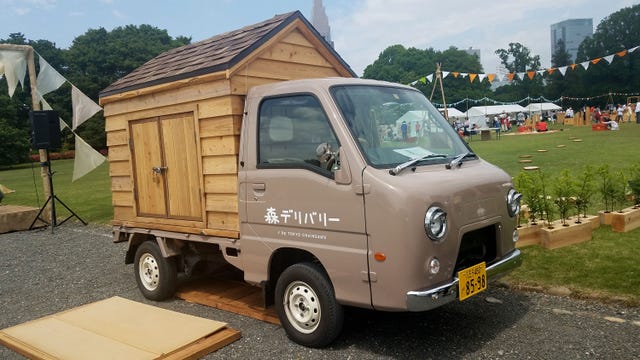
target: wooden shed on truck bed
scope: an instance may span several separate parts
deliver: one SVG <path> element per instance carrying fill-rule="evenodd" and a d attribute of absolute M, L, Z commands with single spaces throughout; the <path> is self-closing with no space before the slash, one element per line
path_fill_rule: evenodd
<path fill-rule="evenodd" d="M 273 17 L 268 20 L 163 53 L 114 83 L 100 93 L 100 104 L 104 106 L 114 212 L 113 225 L 225 237 L 239 237 L 239 229 L 237 175 L 240 132 L 245 96 L 250 87 L 271 82 L 307 78 L 356 76 L 350 68 L 302 15 L 297 11 Z"/>

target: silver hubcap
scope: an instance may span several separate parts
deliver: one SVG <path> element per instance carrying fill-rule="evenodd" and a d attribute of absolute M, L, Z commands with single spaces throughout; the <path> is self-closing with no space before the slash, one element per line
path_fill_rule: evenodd
<path fill-rule="evenodd" d="M 290 284 L 285 291 L 283 300 L 285 313 L 290 323 L 301 333 L 310 334 L 316 329 L 320 322 L 321 314 L 321 307 L 317 296 L 313 289 L 307 284 L 301 281 L 297 281 Z"/>
<path fill-rule="evenodd" d="M 139 264 L 139 275 L 141 282 L 146 289 L 151 291 L 155 290 L 158 286 L 160 277 L 158 266 L 155 258 L 150 254 L 146 253 L 141 256 Z"/>

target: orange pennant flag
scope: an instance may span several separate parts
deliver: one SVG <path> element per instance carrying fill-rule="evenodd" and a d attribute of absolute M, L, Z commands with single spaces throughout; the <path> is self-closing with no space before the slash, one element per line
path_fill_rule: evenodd
<path fill-rule="evenodd" d="M 490 83 L 492 83 L 496 76 L 496 74 L 487 74 L 487 78 Z"/>
<path fill-rule="evenodd" d="M 616 53 L 616 55 L 619 55 L 617 56 L 622 57 L 626 55 L 628 51 L 626 50 L 627 49 L 623 50 L 619 52 Z"/>
<path fill-rule="evenodd" d="M 602 58 L 599 58 L 591 60 L 591 63 L 595 65 L 596 64 L 601 60 L 602 60 Z"/>
<path fill-rule="evenodd" d="M 549 68 L 547 71 L 550 76 L 556 69 L 557 68 Z"/>
<path fill-rule="evenodd" d="M 572 70 L 575 70 L 575 67 L 578 65 L 576 64 L 571 64 L 570 66 Z"/>
<path fill-rule="evenodd" d="M 453 72 L 450 74 L 453 74 L 454 78 L 457 78 L 458 77 L 460 73 L 458 72 Z"/>
<path fill-rule="evenodd" d="M 513 81 L 514 77 L 515 77 L 515 73 L 508 73 L 507 75 L 506 73 L 506 78 L 507 78 L 509 82 Z"/>
<path fill-rule="evenodd" d="M 536 73 L 535 71 L 531 71 L 527 72 L 527 74 L 530 80 L 534 80 L 533 79 Z"/>
<path fill-rule="evenodd" d="M 470 81 L 472 84 L 474 80 L 477 76 L 477 74 L 470 74 L 472 73 L 469 74 Z"/>

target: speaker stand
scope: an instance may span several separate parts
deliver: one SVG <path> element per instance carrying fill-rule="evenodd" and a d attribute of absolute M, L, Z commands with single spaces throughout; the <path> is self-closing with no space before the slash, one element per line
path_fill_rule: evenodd
<path fill-rule="evenodd" d="M 86 226 L 88 224 L 81 218 L 70 208 L 61 200 L 55 195 L 54 191 L 53 182 L 53 178 L 54 172 L 51 171 L 51 164 L 49 158 L 49 152 L 47 149 L 47 160 L 48 170 L 47 175 L 49 184 L 50 194 L 33 221 L 30 226 L 29 230 L 33 229 L 36 222 L 39 220 L 44 223 L 51 227 L 51 232 L 53 233 L 54 228 L 61 225 L 71 218 L 75 217 Z M 58 202 L 65 208 L 70 212 L 70 215 L 59 223 L 57 221 L 55 203 Z M 50 223 L 45 219 L 41 217 L 42 213 L 46 208 L 49 203 L 51 203 L 51 221 Z"/>

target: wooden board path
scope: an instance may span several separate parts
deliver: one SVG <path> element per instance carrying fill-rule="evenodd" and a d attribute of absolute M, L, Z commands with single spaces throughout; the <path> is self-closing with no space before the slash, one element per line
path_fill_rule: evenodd
<path fill-rule="evenodd" d="M 190 281 L 180 286 L 176 294 L 180 298 L 187 301 L 220 309 L 274 324 L 280 325 L 280 322 L 273 307 L 264 308 L 261 289 L 243 282 L 221 278 L 208 278 Z"/>

